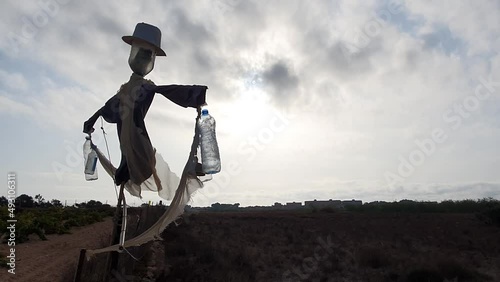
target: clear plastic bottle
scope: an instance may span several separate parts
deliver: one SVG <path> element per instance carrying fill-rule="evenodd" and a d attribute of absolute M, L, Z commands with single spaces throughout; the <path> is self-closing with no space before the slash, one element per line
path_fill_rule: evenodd
<path fill-rule="evenodd" d="M 220 159 L 219 150 L 216 138 L 216 123 L 214 118 L 210 116 L 207 109 L 203 109 L 198 124 L 200 132 L 200 145 L 201 153 L 202 169 L 204 173 L 209 174 L 214 174 L 220 172 L 221 168 L 221 163 Z"/>
<path fill-rule="evenodd" d="M 96 167 L 97 163 L 97 158 L 98 160 L 97 154 L 93 148 L 92 150 L 90 137 L 86 137 L 86 140 L 83 146 L 84 163 L 84 167 L 85 179 L 88 181 L 94 180 L 98 179 L 97 171 Z"/>

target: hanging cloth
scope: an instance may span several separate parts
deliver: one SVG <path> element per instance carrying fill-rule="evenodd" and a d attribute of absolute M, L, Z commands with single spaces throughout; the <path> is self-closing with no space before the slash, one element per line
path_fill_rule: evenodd
<path fill-rule="evenodd" d="M 142 245 L 153 240 L 162 240 L 161 234 L 165 228 L 182 214 L 186 205 L 191 199 L 192 196 L 195 191 L 203 187 L 203 183 L 196 175 L 196 166 L 197 162 L 196 157 L 197 148 L 199 143 L 199 133 L 196 123 L 199 118 L 199 114 L 195 123 L 195 133 L 189 157 L 184 169 L 174 196 L 171 203 L 165 212 L 154 225 L 144 232 L 136 237 L 128 240 L 124 242 L 123 247 L 125 248 Z M 116 170 L 98 148 L 96 151 L 101 163 L 107 172 L 111 174 Z M 86 251 L 89 257 L 95 254 L 120 250 L 120 244 L 110 246 L 100 249 Z M 160 162 L 158 159 L 156 163 Z"/>
<path fill-rule="evenodd" d="M 153 82 L 133 73 L 129 81 L 121 86 L 117 94 L 108 100 L 103 107 L 96 112 L 86 123 L 93 125 L 98 117 L 102 116 L 107 122 L 117 124 L 117 129 L 122 155 L 119 167 L 112 171 L 112 176 L 117 185 L 125 184 L 125 188 L 132 196 L 141 197 L 141 190 L 158 191 L 159 196 L 167 200 L 171 200 L 180 179 L 171 172 L 169 166 L 155 150 L 151 143 L 144 121 L 146 115 L 156 93 L 161 94 L 179 106 L 197 108 L 205 103 L 205 99 L 207 87 L 198 85 L 174 85 L 156 86 Z"/>
<path fill-rule="evenodd" d="M 168 225 L 182 214 L 185 206 L 190 200 L 196 190 L 203 187 L 202 181 L 196 176 L 196 155 L 199 142 L 199 133 L 196 125 L 200 115 L 199 107 L 205 104 L 206 86 L 192 85 L 176 85 L 156 86 L 153 82 L 133 73 L 129 81 L 122 86 L 116 95 L 109 99 L 102 108 L 95 113 L 86 123 L 92 126 L 100 115 L 109 123 L 116 123 L 122 156 L 119 167 L 115 168 L 100 150 L 96 149 L 100 161 L 105 170 L 115 181 L 116 185 L 121 185 L 133 196 L 141 197 L 141 190 L 158 191 L 159 196 L 167 200 L 172 200 L 170 206 L 158 221 L 141 235 L 124 242 L 123 247 L 138 246 L 155 239 L 160 239 L 160 234 Z M 195 123 L 195 134 L 187 163 L 180 178 L 170 170 L 168 165 L 152 145 L 145 126 L 144 119 L 151 104 L 155 93 L 161 94 L 179 106 L 198 108 L 198 113 Z M 99 253 L 119 250 L 120 245 L 114 245 L 109 247 L 88 252 L 88 254 Z"/>

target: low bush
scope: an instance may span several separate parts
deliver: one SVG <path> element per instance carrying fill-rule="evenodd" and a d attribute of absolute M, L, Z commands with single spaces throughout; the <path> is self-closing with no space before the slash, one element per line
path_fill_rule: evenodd
<path fill-rule="evenodd" d="M 65 234 L 70 232 L 70 228 L 88 225 L 103 220 L 103 218 L 112 214 L 112 208 L 102 209 L 94 209 L 67 207 L 68 208 L 58 207 L 51 207 L 49 208 L 40 208 L 20 209 L 16 210 L 15 217 L 17 219 L 16 230 L 16 243 L 21 243 L 29 240 L 29 235 L 36 234 L 42 240 L 46 240 L 46 235 L 51 234 Z M 6 207 L 0 207 L 0 232 L 4 233 L 8 232 L 5 225 L 9 218 L 9 214 Z"/>
<path fill-rule="evenodd" d="M 407 277 L 406 281 L 409 282 L 423 282 L 421 281 L 430 282 L 443 282 L 444 278 L 438 271 L 434 269 L 422 268 L 417 268 L 417 269 L 410 271 Z"/>
<path fill-rule="evenodd" d="M 386 212 L 390 213 L 394 212 L 411 213 L 481 213 L 485 211 L 496 211 L 496 215 L 498 215 L 498 209 L 500 209 L 500 201 L 492 198 L 483 198 L 485 199 L 471 200 L 472 199 L 455 201 L 447 200 L 440 202 L 417 201 L 407 200 L 403 200 L 396 202 L 376 202 L 366 203 L 360 206 L 347 206 L 345 210 L 359 212 Z"/>
<path fill-rule="evenodd" d="M 418 267 L 408 273 L 406 280 L 408 282 L 416 282 L 425 281 L 434 282 L 455 281 L 459 282 L 466 281 L 476 282 L 485 281 L 491 281 L 490 277 L 476 271 L 453 259 L 443 259 L 435 261 L 434 264 L 430 262 L 426 265 Z"/>
<path fill-rule="evenodd" d="M 493 207 L 479 213 L 478 214 L 478 218 L 482 220 L 488 224 L 494 225 L 500 227 L 500 204 L 499 206 Z"/>
<path fill-rule="evenodd" d="M 363 247 L 358 249 L 356 253 L 356 258 L 357 262 L 360 267 L 377 269 L 387 267 L 390 263 L 390 261 L 386 254 L 379 248 L 373 247 Z"/>
<path fill-rule="evenodd" d="M 326 208 L 321 208 L 320 211 L 326 213 L 334 213 L 336 212 L 335 208 L 331 207 L 324 207 Z"/>

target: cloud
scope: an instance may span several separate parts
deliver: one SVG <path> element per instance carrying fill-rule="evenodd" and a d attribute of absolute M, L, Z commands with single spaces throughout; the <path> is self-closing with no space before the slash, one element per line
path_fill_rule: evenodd
<path fill-rule="evenodd" d="M 0 69 L 0 86 L 5 86 L 11 90 L 22 90 L 20 91 L 26 90 L 29 88 L 30 84 L 23 74 L 21 73 L 14 72 L 12 73 L 5 70 Z"/>
<path fill-rule="evenodd" d="M 426 34 L 422 34 L 421 36 L 425 42 L 425 48 L 437 49 L 441 50 L 448 55 L 452 53 L 456 53 L 463 49 L 462 42 L 458 38 L 454 37 L 450 30 L 445 27 L 440 27 L 435 30 Z"/>
<path fill-rule="evenodd" d="M 395 189 L 390 189 L 381 183 L 374 181 L 365 181 L 356 180 L 352 181 L 330 181 L 322 183 L 323 189 L 312 189 L 306 192 L 301 192 L 295 191 L 295 198 L 310 199 L 316 195 L 322 195 L 322 199 L 342 199 L 361 198 L 365 201 L 388 200 L 390 201 L 395 200 L 409 199 L 414 200 L 427 200 L 440 201 L 450 199 L 478 199 L 491 197 L 496 198 L 500 197 L 500 183 L 486 183 L 482 182 L 470 183 L 408 183 Z"/>
<path fill-rule="evenodd" d="M 422 16 L 427 23 L 422 29 L 428 29 L 435 24 L 447 26 L 452 34 L 468 43 L 467 49 L 468 55 L 477 55 L 484 52 L 488 53 L 498 49 L 500 42 L 494 35 L 499 33 L 500 28 L 497 24 L 500 18 L 498 11 L 500 7 L 499 1 L 485 1 L 473 6 L 471 3 L 462 3 L 457 6 L 455 2 L 447 0 L 436 3 L 425 1 L 407 1 L 406 4 L 411 15 L 415 15 Z"/>
<path fill-rule="evenodd" d="M 34 123 L 46 128 L 56 128 L 69 131 L 74 131 L 76 127 L 80 131 L 84 121 L 88 118 L 100 107 L 94 93 L 89 92 L 76 86 L 70 87 L 60 87 L 49 82 L 48 85 L 52 85 L 38 92 L 36 96 L 26 99 L 14 98 L 20 95 L 9 95 L 4 92 L 0 92 L 0 112 L 13 116 L 24 116 L 32 119 Z"/>
<path fill-rule="evenodd" d="M 221 143 L 235 147 L 234 151 L 223 151 L 227 161 L 238 159 L 237 146 L 269 129 L 269 120 L 260 112 L 271 107 L 289 116 L 290 122 L 282 132 L 276 132 L 272 142 L 260 145 L 265 149 L 258 151 L 254 162 L 240 164 L 248 171 L 259 167 L 258 180 L 262 179 L 264 192 L 274 189 L 282 194 L 269 196 L 277 200 L 291 187 L 308 187 L 307 197 L 341 191 L 348 198 L 360 195 L 395 197 L 453 194 L 440 186 L 425 186 L 424 183 L 465 183 L 468 191 L 473 191 L 478 180 L 494 183 L 500 181 L 494 169 L 497 163 L 500 98 L 495 94 L 479 105 L 455 132 L 443 118 L 443 113 L 450 110 L 458 114 L 456 107 L 475 92 L 480 76 L 498 81 L 500 69 L 500 39 L 498 2 L 469 3 L 413 1 L 401 1 L 401 11 L 382 17 L 389 8 L 386 1 L 335 1 L 313 2 L 277 0 L 269 2 L 224 0 L 214 1 L 183 1 L 123 2 L 96 2 L 91 5 L 80 1 L 70 1 L 49 17 L 46 24 L 37 28 L 33 36 L 19 46 L 21 51 L 16 55 L 7 35 L 12 31 L 19 35 L 35 13 L 43 11 L 39 4 L 22 5 L 7 1 L 0 12 L 5 24 L 0 27 L 3 38 L 0 42 L 0 111 L 10 116 L 23 115 L 44 126 L 63 129 L 67 134 L 80 133 L 82 123 L 109 99 L 131 75 L 127 60 L 130 48 L 120 37 L 132 34 L 135 24 L 143 21 L 159 26 L 163 33 L 162 43 L 168 57 L 157 58 L 154 70 L 148 77 L 158 84 L 203 84 L 209 87 L 207 101 L 218 121 Z M 400 155 L 407 156 L 415 147 L 415 140 L 427 138 L 436 126 L 445 129 L 450 138 L 415 173 L 399 191 L 387 191 L 376 181 L 383 181 L 383 171 L 397 169 Z M 170 128 L 190 141 L 193 127 L 192 113 L 184 109 L 174 110 L 156 98 L 149 114 L 151 134 L 163 150 L 183 148 L 185 141 L 172 141 Z M 232 179 L 230 187 L 242 191 L 256 189 L 255 175 L 247 171 Z M 338 182 L 325 186 L 316 182 L 327 175 L 335 177 Z M 184 152 L 175 152 L 175 158 L 180 168 L 185 162 Z M 343 182 L 370 179 L 373 183 L 355 184 Z M 449 189 L 462 189 L 456 184 Z M 275 170 L 286 166 L 285 172 Z"/>
<path fill-rule="evenodd" d="M 4 92 L 0 92 L 0 113 L 6 113 L 12 115 L 21 115 L 34 116 L 35 112 L 33 108 L 29 106 L 11 99 L 6 96 Z"/>
<path fill-rule="evenodd" d="M 283 61 L 278 61 L 273 63 L 262 73 L 263 83 L 270 89 L 273 94 L 276 104 L 282 104 L 280 103 L 288 104 L 290 99 L 292 99 L 296 94 L 296 90 L 299 84 L 299 77 L 293 73 L 293 70 Z"/>

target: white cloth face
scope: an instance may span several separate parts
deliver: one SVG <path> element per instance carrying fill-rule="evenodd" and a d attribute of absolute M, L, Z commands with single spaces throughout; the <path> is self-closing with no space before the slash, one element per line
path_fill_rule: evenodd
<path fill-rule="evenodd" d="M 128 62 L 129 62 L 129 65 L 133 72 L 139 75 L 144 76 L 151 72 L 154 67 L 154 65 L 156 54 L 155 48 L 149 44 L 141 42 L 132 42 L 131 50 Z"/>

